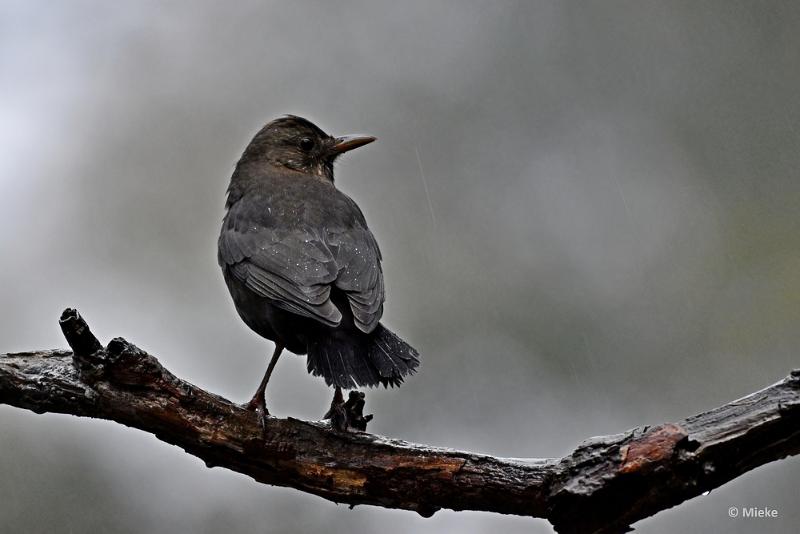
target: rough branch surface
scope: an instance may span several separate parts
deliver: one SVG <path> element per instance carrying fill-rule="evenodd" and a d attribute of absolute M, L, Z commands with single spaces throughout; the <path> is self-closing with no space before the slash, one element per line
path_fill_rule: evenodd
<path fill-rule="evenodd" d="M 105 419 L 141 429 L 204 460 L 208 466 L 219 466 L 243 473 L 262 483 L 292 487 L 339 503 L 375 505 L 410 510 L 429 516 L 441 508 L 490 511 L 549 519 L 558 532 L 624 532 L 634 522 L 719 486 L 756 467 L 800 452 L 800 370 L 771 386 L 713 410 L 679 421 L 586 440 L 566 457 L 550 459 L 508 459 L 408 443 L 360 432 L 337 432 L 326 423 L 269 417 L 265 436 L 254 413 L 176 377 L 150 355 L 119 337 L 103 348 L 74 309 L 64 311 L 60 324 L 72 351 L 54 350 L 0 355 L 0 402 L 40 413 L 51 412 Z"/>

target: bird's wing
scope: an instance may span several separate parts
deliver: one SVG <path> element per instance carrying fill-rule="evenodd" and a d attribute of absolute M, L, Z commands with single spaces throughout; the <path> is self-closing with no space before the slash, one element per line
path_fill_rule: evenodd
<path fill-rule="evenodd" d="M 335 251 L 336 261 L 339 271 L 334 285 L 346 294 L 356 327 L 364 332 L 371 332 L 378 324 L 382 315 L 385 296 L 383 276 L 380 262 L 381 254 L 374 237 L 365 224 L 341 232 L 329 231 L 327 241 L 331 249 Z"/>
<path fill-rule="evenodd" d="M 336 278 L 338 269 L 331 250 L 325 245 L 324 237 L 309 229 L 288 229 L 274 228 L 252 223 L 247 224 L 247 219 L 236 206 L 232 206 L 225 220 L 218 244 L 219 263 L 223 268 L 227 266 L 232 274 L 255 293 L 274 301 L 275 305 L 293 313 L 314 319 L 331 326 L 339 324 L 343 315 L 330 300 L 331 285 Z"/>
<path fill-rule="evenodd" d="M 324 229 L 302 228 L 282 228 L 250 223 L 253 219 L 238 205 L 231 206 L 223 226 L 218 245 L 220 266 L 227 266 L 234 275 L 255 293 L 275 301 L 275 305 L 302 316 L 309 317 L 329 326 L 338 325 L 343 316 L 331 300 L 332 285 L 345 293 L 357 328 L 370 333 L 377 325 L 383 312 L 384 288 L 380 250 L 360 211 L 353 201 L 346 197 L 348 207 L 355 210 L 352 224 Z"/>

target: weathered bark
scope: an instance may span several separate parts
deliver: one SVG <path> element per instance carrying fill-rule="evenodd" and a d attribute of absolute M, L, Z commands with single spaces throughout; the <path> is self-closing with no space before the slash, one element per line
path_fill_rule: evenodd
<path fill-rule="evenodd" d="M 624 532 L 634 522 L 719 486 L 760 465 L 799 453 L 800 441 L 800 370 L 771 386 L 716 409 L 679 421 L 586 440 L 564 458 L 538 459 L 509 459 L 420 445 L 359 432 L 337 432 L 327 423 L 269 417 L 263 435 L 255 414 L 223 398 L 203 390 L 170 374 L 154 357 L 118 337 L 103 348 L 74 309 L 65 311 L 60 324 L 73 351 L 53 350 L 0 355 L 0 402 L 41 413 L 54 412 L 111 420 L 155 434 L 160 440 L 179 446 L 213 466 L 223 467 L 245 474 L 262 483 L 292 487 L 339 503 L 376 505 L 411 510 L 428 517 L 441 508 L 490 511 L 549 519 L 558 532 Z"/>

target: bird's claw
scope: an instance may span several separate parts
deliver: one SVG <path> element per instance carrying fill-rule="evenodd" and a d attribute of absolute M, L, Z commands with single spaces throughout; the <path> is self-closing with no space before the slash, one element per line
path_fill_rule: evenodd
<path fill-rule="evenodd" d="M 324 418 L 330 420 L 332 429 L 343 432 L 350 431 L 366 431 L 367 423 L 373 419 L 373 414 L 363 415 L 363 411 L 365 403 L 365 393 L 357 391 L 351 391 L 346 402 L 344 401 L 340 390 L 337 389 L 329 409 Z"/>
<path fill-rule="evenodd" d="M 265 407 L 263 410 L 257 410 L 257 416 L 259 425 L 262 431 L 262 437 L 266 439 L 267 431 L 267 419 L 270 415 L 268 411 Z"/>
<path fill-rule="evenodd" d="M 269 410 L 266 407 L 265 400 L 254 398 L 244 406 L 245 410 L 256 412 L 257 420 L 262 431 L 262 435 L 266 438 L 267 428 L 267 421 L 270 414 Z"/>

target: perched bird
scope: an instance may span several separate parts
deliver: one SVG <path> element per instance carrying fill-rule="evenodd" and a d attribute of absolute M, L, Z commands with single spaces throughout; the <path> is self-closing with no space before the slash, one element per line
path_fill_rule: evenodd
<path fill-rule="evenodd" d="M 307 354 L 307 370 L 314 375 L 323 377 L 341 398 L 341 388 L 352 389 L 361 386 L 396 386 L 419 365 L 419 353 L 380 323 L 385 294 L 380 249 L 357 204 L 334 186 L 334 161 L 343 153 L 375 141 L 374 137 L 359 136 L 331 137 L 305 118 L 288 116 L 268 122 L 255 136 L 238 161 L 227 192 L 226 212 L 218 242 L 218 260 L 239 316 L 252 330 L 276 344 L 264 377 L 247 408 L 259 411 L 263 422 L 266 414 L 265 389 L 283 348 L 299 355 Z"/>

